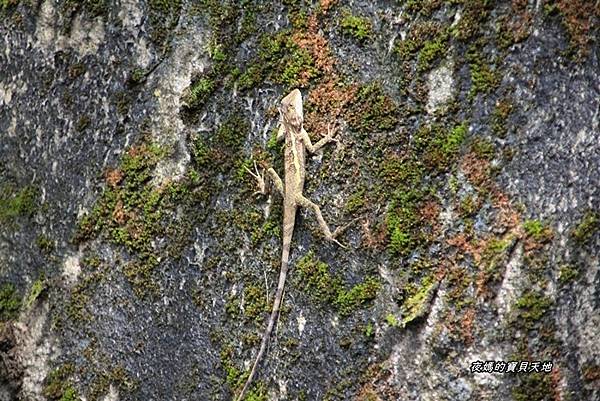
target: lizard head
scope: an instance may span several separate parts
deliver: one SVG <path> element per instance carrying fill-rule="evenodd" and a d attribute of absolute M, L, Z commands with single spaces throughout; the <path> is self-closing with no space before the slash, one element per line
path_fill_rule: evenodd
<path fill-rule="evenodd" d="M 279 109 L 282 119 L 288 124 L 299 130 L 301 128 L 303 121 L 303 116 L 302 97 L 301 92 L 297 89 L 295 89 L 282 99 L 280 109 Z"/>

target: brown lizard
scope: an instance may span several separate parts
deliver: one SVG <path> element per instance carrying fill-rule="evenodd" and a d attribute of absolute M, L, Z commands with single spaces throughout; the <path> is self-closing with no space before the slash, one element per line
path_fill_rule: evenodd
<path fill-rule="evenodd" d="M 328 132 L 326 136 L 313 145 L 309 136 L 303 127 L 303 116 L 302 97 L 299 89 L 295 89 L 282 99 L 279 110 L 281 119 L 277 137 L 278 140 L 285 139 L 284 156 L 284 183 L 273 168 L 268 168 L 267 171 L 276 189 L 283 196 L 283 239 L 280 274 L 272 309 L 267 326 L 262 338 L 260 347 L 249 375 L 236 401 L 241 401 L 253 380 L 262 357 L 268 344 L 270 336 L 279 314 L 288 268 L 288 261 L 295 222 L 296 211 L 299 206 L 310 208 L 315 213 L 318 223 L 326 238 L 342 246 L 335 238 L 346 227 L 338 228 L 333 234 L 330 230 L 322 215 L 319 206 L 303 196 L 303 189 L 305 178 L 305 163 L 306 149 L 312 154 L 329 142 L 334 141 L 335 130 L 328 127 Z M 258 181 L 259 193 L 267 194 L 266 182 L 255 166 L 255 173 L 247 169 L 250 174 Z"/>

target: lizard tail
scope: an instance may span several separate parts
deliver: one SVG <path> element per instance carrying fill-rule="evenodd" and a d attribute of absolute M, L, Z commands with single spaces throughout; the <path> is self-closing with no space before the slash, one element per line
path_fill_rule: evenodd
<path fill-rule="evenodd" d="M 270 336 L 277 320 L 280 308 L 288 270 L 288 262 L 290 247 L 289 241 L 285 241 L 283 245 L 282 258 L 282 264 L 279 277 L 278 285 L 275 296 L 273 306 L 267 327 L 262 338 L 260 347 L 249 375 L 241 391 L 235 401 L 242 401 L 256 374 L 259 365 L 268 345 Z"/>

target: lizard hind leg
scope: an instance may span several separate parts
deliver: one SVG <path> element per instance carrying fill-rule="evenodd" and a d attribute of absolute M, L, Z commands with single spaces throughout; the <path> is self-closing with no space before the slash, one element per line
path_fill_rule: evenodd
<path fill-rule="evenodd" d="M 347 247 L 337 241 L 335 237 L 340 231 L 336 230 L 333 234 L 330 230 L 328 225 L 324 219 L 321 211 L 319 206 L 307 198 L 300 194 L 296 196 L 296 201 L 300 206 L 312 209 L 317 219 L 318 224 L 327 240 L 334 242 L 343 248 Z"/>

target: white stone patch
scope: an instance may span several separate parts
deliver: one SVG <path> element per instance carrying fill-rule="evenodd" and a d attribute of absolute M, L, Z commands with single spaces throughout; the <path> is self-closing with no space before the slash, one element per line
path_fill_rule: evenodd
<path fill-rule="evenodd" d="M 286 400 L 288 399 L 287 386 L 287 380 L 283 380 L 279 379 L 277 381 L 279 389 L 278 394 L 272 394 L 269 399 L 274 400 Z"/>
<path fill-rule="evenodd" d="M 142 19 L 143 15 L 139 0 L 121 0 L 120 4 L 121 6 L 118 14 L 118 18 L 122 21 L 123 28 L 127 29 L 131 31 L 137 31 L 137 29 L 142 23 Z"/>
<path fill-rule="evenodd" d="M 50 51 L 62 50 L 67 48 L 71 48 L 77 51 L 81 56 L 96 53 L 100 44 L 104 42 L 105 34 L 104 24 L 101 18 L 97 18 L 92 21 L 86 20 L 81 14 L 76 16 L 73 22 L 69 37 L 62 34 L 56 25 L 58 16 L 52 0 L 46 0 L 42 5 L 38 15 L 36 29 L 34 35 L 36 42 L 34 45 Z"/>
<path fill-rule="evenodd" d="M 56 33 L 54 27 L 55 15 L 55 11 L 52 0 L 47 0 L 43 2 L 37 17 L 37 23 L 35 33 L 34 35 L 37 40 L 37 45 L 43 48 L 49 48 L 54 45 Z"/>
<path fill-rule="evenodd" d="M 298 317 L 297 316 L 298 329 L 299 335 L 303 335 L 302 334 L 305 328 L 306 323 L 306 319 L 303 315 L 301 311 Z"/>
<path fill-rule="evenodd" d="M 429 342 L 436 333 L 436 329 L 442 320 L 441 317 L 441 313 L 445 308 L 446 303 L 444 302 L 446 292 L 444 288 L 440 288 L 434 299 L 429 312 L 424 330 L 422 331 L 421 335 L 425 342 Z"/>
<path fill-rule="evenodd" d="M 10 137 L 14 137 L 16 134 L 17 118 L 14 116 L 12 116 L 10 124 L 7 130 L 8 136 Z"/>
<path fill-rule="evenodd" d="M 13 92 L 11 88 L 7 85 L 3 84 L 5 83 L 0 82 L 0 106 L 5 105 L 9 105 L 12 100 L 12 96 Z"/>
<path fill-rule="evenodd" d="M 499 320 L 503 322 L 510 311 L 511 304 L 513 306 L 519 292 L 519 282 L 523 279 L 523 275 L 519 268 L 522 266 L 523 248 L 522 244 L 518 243 L 509 261 L 508 261 L 503 279 L 494 302 L 497 306 Z"/>
<path fill-rule="evenodd" d="M 112 384 L 110 384 L 108 392 L 102 400 L 103 401 L 118 401 L 119 399 L 119 393 L 117 388 Z"/>
<path fill-rule="evenodd" d="M 103 22 L 101 18 L 96 18 L 95 20 L 91 21 L 84 20 L 81 14 L 74 19 L 70 37 L 67 41 L 67 47 L 71 47 L 77 50 L 82 56 L 96 53 L 100 44 L 104 42 L 105 32 Z"/>
<path fill-rule="evenodd" d="M 431 71 L 428 76 L 428 81 L 429 95 L 426 107 L 427 113 L 432 114 L 452 99 L 454 95 L 453 61 L 451 59 L 445 62 L 444 62 L 437 68 Z"/>
<path fill-rule="evenodd" d="M 48 361 L 56 357 L 59 353 L 52 338 L 45 334 L 43 330 L 47 320 L 49 309 L 49 305 L 47 301 L 35 308 L 26 316 L 22 316 L 21 321 L 17 324 L 17 328 L 20 332 L 17 336 L 17 348 L 22 365 L 24 369 L 22 388 L 23 399 L 35 401 L 42 401 L 46 399 L 42 394 L 44 380 L 49 372 Z"/>
<path fill-rule="evenodd" d="M 124 29 L 129 30 L 130 35 L 135 38 L 134 45 L 136 53 L 137 53 L 134 59 L 137 65 L 142 68 L 146 68 L 150 65 L 151 57 L 145 38 L 139 36 L 143 18 L 143 9 L 139 0 L 121 0 L 121 7 L 118 16 L 122 23 Z"/>
<path fill-rule="evenodd" d="M 81 271 L 80 261 L 81 253 L 76 254 L 68 256 L 65 260 L 63 268 L 63 275 L 67 280 L 67 281 L 71 283 L 75 283 Z"/>
<path fill-rule="evenodd" d="M 153 130 L 153 136 L 158 143 L 173 148 L 173 154 L 169 157 L 160 161 L 156 168 L 154 183 L 158 185 L 166 181 L 175 180 L 183 176 L 190 159 L 186 144 L 186 138 L 183 121 L 178 117 L 182 105 L 180 99 L 185 89 L 190 86 L 193 75 L 207 69 L 207 52 L 198 50 L 206 48 L 208 38 L 207 32 L 199 27 L 189 27 L 185 35 L 177 35 L 181 39 L 174 48 L 174 54 L 170 57 L 157 69 L 154 82 L 154 93 L 156 97 L 157 105 L 153 120 L 155 126 Z"/>

